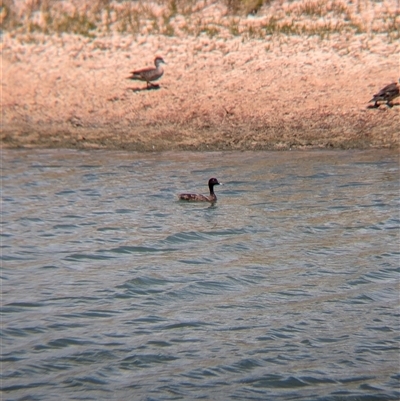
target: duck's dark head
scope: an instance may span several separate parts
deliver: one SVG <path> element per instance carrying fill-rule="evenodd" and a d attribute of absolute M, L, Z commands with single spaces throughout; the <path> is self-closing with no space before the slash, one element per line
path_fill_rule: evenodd
<path fill-rule="evenodd" d="M 222 185 L 222 183 L 218 182 L 219 181 L 215 178 L 210 178 L 209 183 L 208 181 L 209 186 L 220 185 Z"/>
<path fill-rule="evenodd" d="M 222 185 L 222 183 L 218 182 L 219 181 L 215 178 L 210 178 L 208 184 L 209 188 L 211 192 L 212 193 L 213 193 L 213 189 L 214 185 Z"/>

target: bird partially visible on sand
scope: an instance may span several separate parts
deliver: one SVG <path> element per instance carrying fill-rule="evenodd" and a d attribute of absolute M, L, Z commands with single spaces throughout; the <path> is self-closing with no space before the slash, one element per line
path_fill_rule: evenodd
<path fill-rule="evenodd" d="M 373 97 L 369 102 L 375 102 L 373 106 L 369 106 L 375 108 L 379 107 L 378 101 L 379 102 L 383 101 L 382 102 L 386 101 L 386 105 L 389 107 L 393 107 L 392 100 L 398 97 L 400 93 L 399 89 L 399 85 L 395 82 L 394 82 L 382 88 L 377 94 L 376 93 Z M 399 81 L 400 83 L 400 78 Z"/>
<path fill-rule="evenodd" d="M 164 72 L 163 68 L 162 68 L 161 64 L 167 64 L 162 57 L 156 57 L 154 61 L 155 68 L 149 67 L 131 72 L 132 75 L 127 79 L 145 81 L 147 84 L 147 89 L 152 88 L 158 88 L 160 85 L 150 83 L 153 81 L 155 81 L 161 78 Z"/>
<path fill-rule="evenodd" d="M 179 196 L 179 200 L 195 202 L 207 202 L 214 203 L 218 200 L 214 192 L 214 186 L 217 185 L 222 185 L 216 178 L 213 178 L 209 179 L 208 184 L 210 193 L 209 197 L 201 194 L 180 194 Z"/>

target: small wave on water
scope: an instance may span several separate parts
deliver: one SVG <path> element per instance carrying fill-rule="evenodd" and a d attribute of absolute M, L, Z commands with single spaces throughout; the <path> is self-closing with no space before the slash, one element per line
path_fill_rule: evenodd
<path fill-rule="evenodd" d="M 361 152 L 209 153 L 184 153 L 142 154 L 106 151 L 100 152 L 2 150 L 2 329 L 2 391 L 4 400 L 102 399 L 169 400 L 270 400 L 367 401 L 396 400 L 400 397 L 398 288 L 399 266 L 399 168 L 397 155 L 388 151 Z M 177 194 L 183 191 L 207 192 L 207 180 L 213 175 L 222 181 L 216 205 L 178 203 Z"/>

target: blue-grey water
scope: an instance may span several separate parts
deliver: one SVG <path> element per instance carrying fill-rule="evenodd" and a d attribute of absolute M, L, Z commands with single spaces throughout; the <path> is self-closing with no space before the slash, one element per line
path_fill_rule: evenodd
<path fill-rule="evenodd" d="M 212 153 L 138 153 L 103 151 L 86 152 L 62 150 L 2 150 L 1 218 L 2 300 L 1 347 L 2 400 L 396 400 L 400 397 L 399 382 L 399 237 L 399 155 L 388 151 Z M 216 188 L 217 205 L 181 203 L 176 199 L 179 192 L 207 192 L 206 182 L 213 175 L 225 184 Z"/>

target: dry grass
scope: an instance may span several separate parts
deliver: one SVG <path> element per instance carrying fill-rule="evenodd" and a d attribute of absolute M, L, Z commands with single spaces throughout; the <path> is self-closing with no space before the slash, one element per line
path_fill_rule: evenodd
<path fill-rule="evenodd" d="M 349 148 L 388 147 L 399 148 L 398 128 L 400 124 L 399 102 L 392 108 L 367 109 L 368 101 L 383 86 L 398 80 L 399 28 L 399 0 L 269 0 L 213 0 L 116 1 L 106 0 L 2 0 L 0 14 L 4 31 L 0 47 L 2 55 L 1 104 L 2 131 L 0 137 L 3 146 L 80 147 L 84 148 L 99 147 L 138 150 L 191 149 L 279 149 L 321 147 Z M 155 54 L 163 55 L 168 63 L 158 91 L 142 90 L 142 84 L 125 80 L 131 70 L 151 65 Z"/>
<path fill-rule="evenodd" d="M 241 35 L 244 40 L 251 38 L 264 38 L 270 35 L 316 35 L 324 38 L 333 33 L 343 32 L 377 34 L 386 34 L 389 42 L 400 39 L 400 13 L 399 0 L 355 0 L 351 1 L 339 0 L 296 0 L 292 1 L 272 0 L 182 0 L 154 1 L 76 0 L 63 1 L 53 0 L 1 0 L 0 19 L 3 29 L 13 34 L 39 32 L 47 34 L 73 33 L 93 38 L 112 32 L 127 33 L 135 35 L 159 34 L 169 36 L 197 36 L 204 33 L 210 37 L 219 37 L 224 38 Z"/>

